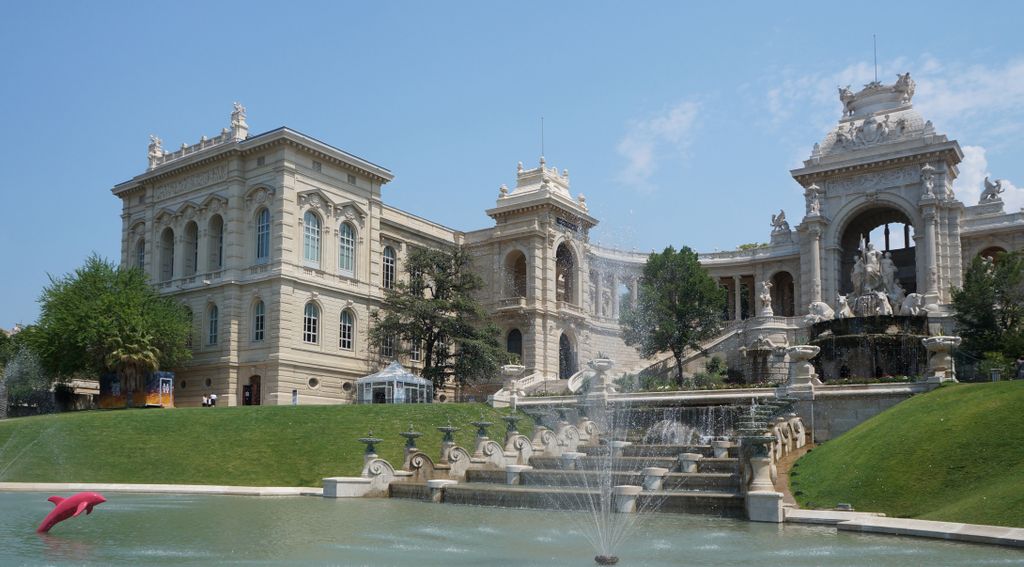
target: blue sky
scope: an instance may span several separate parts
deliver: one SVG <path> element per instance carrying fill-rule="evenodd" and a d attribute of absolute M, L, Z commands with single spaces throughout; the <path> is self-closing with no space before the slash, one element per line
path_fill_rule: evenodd
<path fill-rule="evenodd" d="M 243 102 L 254 134 L 285 125 L 387 167 L 397 176 L 384 190 L 385 202 L 457 229 L 468 230 L 490 226 L 483 210 L 493 205 L 501 183 L 513 184 L 517 160 L 534 166 L 540 153 L 540 117 L 544 115 L 547 164 L 570 170 L 573 192 L 583 192 L 600 224 L 591 237 L 604 244 L 647 251 L 671 244 L 710 251 L 768 239 L 770 215 L 783 207 L 795 226 L 803 205 L 800 190 L 789 174 L 840 116 L 836 86 L 850 84 L 856 89 L 873 78 L 871 36 L 878 35 L 879 79 L 892 83 L 897 72 L 910 71 L 917 82 L 916 107 L 941 131 L 959 140 L 967 155 L 957 189 L 964 202 L 975 203 L 984 174 L 1010 181 L 1005 199 L 1015 209 L 1024 201 L 1024 99 L 1023 4 L 1011 2 L 967 6 L 965 2 L 891 3 L 704 3 L 695 7 L 679 2 L 323 2 L 0 2 L 0 125 L 0 192 L 0 327 L 33 322 L 39 313 L 36 299 L 49 274 L 70 272 L 92 252 L 119 257 L 120 205 L 108 189 L 145 170 L 148 134 L 157 134 L 169 149 L 216 134 L 227 125 L 232 101 Z"/>

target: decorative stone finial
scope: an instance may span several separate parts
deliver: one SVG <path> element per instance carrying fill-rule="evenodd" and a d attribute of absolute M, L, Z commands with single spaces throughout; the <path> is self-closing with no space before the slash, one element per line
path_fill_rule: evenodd
<path fill-rule="evenodd" d="M 509 193 L 509 191 L 507 185 L 503 184 L 502 184 L 499 189 L 499 199 L 502 199 L 507 197 Z"/>
<path fill-rule="evenodd" d="M 579 206 L 585 210 L 587 210 L 586 199 L 585 195 L 581 193 L 580 193 L 577 198 L 577 199 Z"/>
<path fill-rule="evenodd" d="M 518 173 L 522 173 L 523 169 L 524 169 L 522 160 L 517 163 L 517 171 Z"/>
<path fill-rule="evenodd" d="M 543 169 L 546 164 L 546 161 L 544 156 L 542 155 L 539 160 L 540 166 Z"/>

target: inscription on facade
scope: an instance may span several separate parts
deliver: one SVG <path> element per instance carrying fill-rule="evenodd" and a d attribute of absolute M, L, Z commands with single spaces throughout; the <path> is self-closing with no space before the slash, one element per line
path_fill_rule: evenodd
<path fill-rule="evenodd" d="M 204 171 L 189 175 L 179 180 L 161 185 L 157 186 L 154 192 L 155 199 L 160 200 L 173 197 L 194 189 L 208 185 L 225 179 L 227 175 L 227 165 L 219 165 Z"/>
<path fill-rule="evenodd" d="M 560 217 L 556 217 L 556 224 L 557 224 L 574 232 L 580 231 L 578 225 Z"/>

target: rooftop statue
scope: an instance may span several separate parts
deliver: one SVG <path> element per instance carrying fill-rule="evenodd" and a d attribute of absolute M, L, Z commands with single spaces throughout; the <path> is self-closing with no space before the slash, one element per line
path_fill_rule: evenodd
<path fill-rule="evenodd" d="M 845 87 L 839 87 L 839 97 L 844 106 L 843 116 L 851 116 L 854 112 L 852 107 L 852 103 L 855 99 L 855 96 L 849 85 Z"/>
<path fill-rule="evenodd" d="M 771 226 L 773 227 L 772 234 L 788 232 L 791 230 L 786 218 L 784 210 L 780 210 L 777 215 L 773 214 L 771 220 Z"/>
<path fill-rule="evenodd" d="M 1001 199 L 1000 194 L 1005 191 L 1002 185 L 1002 180 L 997 179 L 994 183 L 990 181 L 987 175 L 984 180 L 985 188 L 980 196 L 979 205 L 988 202 L 1000 201 Z"/>
<path fill-rule="evenodd" d="M 898 79 L 893 88 L 894 92 L 901 93 L 901 102 L 906 103 L 910 102 L 914 94 L 916 84 L 911 78 L 909 72 L 902 74 L 898 74 Z"/>

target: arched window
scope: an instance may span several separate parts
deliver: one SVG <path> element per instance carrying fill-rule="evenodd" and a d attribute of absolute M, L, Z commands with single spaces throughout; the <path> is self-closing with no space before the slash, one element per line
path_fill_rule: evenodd
<path fill-rule="evenodd" d="M 303 255 L 304 263 L 308 266 L 320 268 L 320 256 L 321 226 L 319 217 L 311 211 L 307 211 L 304 216 L 304 240 Z"/>
<path fill-rule="evenodd" d="M 572 304 L 576 304 L 575 289 L 575 272 L 576 268 L 575 255 L 569 246 L 563 243 L 558 246 L 556 253 L 556 300 L 563 301 Z"/>
<path fill-rule="evenodd" d="M 522 358 L 523 351 L 522 350 L 522 342 L 523 338 L 520 329 L 511 329 L 507 335 L 506 348 L 507 352 L 515 354 Z"/>
<path fill-rule="evenodd" d="M 189 221 L 185 227 L 185 250 L 186 254 L 184 258 L 185 262 L 184 269 L 184 276 L 191 276 L 196 273 L 198 265 L 198 225 L 193 221 Z"/>
<path fill-rule="evenodd" d="M 208 271 L 215 271 L 220 270 L 223 266 L 224 240 L 224 225 L 223 218 L 219 215 L 215 215 L 210 219 L 208 230 L 209 239 L 208 262 Z"/>
<path fill-rule="evenodd" d="M 145 269 L 145 238 L 140 238 L 137 243 L 135 249 L 135 265 L 141 270 Z"/>
<path fill-rule="evenodd" d="M 509 254 L 506 258 L 505 265 L 507 284 L 506 297 L 512 298 L 525 297 L 527 285 L 527 264 L 525 255 L 520 251 L 516 250 Z"/>
<path fill-rule="evenodd" d="M 256 219 L 256 259 L 258 263 L 269 262 L 270 254 L 270 213 L 268 208 L 261 208 L 257 214 Z"/>
<path fill-rule="evenodd" d="M 319 309 L 314 303 L 307 303 L 304 310 L 303 331 L 303 342 L 314 344 L 318 343 L 318 331 Z"/>
<path fill-rule="evenodd" d="M 208 312 L 208 338 L 207 343 L 210 345 L 216 345 L 218 340 L 218 318 L 219 314 L 217 305 L 211 305 Z"/>
<path fill-rule="evenodd" d="M 169 227 L 164 229 L 161 235 L 160 246 L 160 277 L 161 281 L 170 281 L 174 275 L 174 231 Z"/>
<path fill-rule="evenodd" d="M 340 318 L 339 337 L 339 348 L 343 350 L 353 350 L 354 344 L 354 318 L 348 309 L 342 311 Z"/>
<path fill-rule="evenodd" d="M 265 334 L 265 306 L 263 301 L 257 301 L 253 309 L 253 341 L 263 341 Z"/>
<path fill-rule="evenodd" d="M 339 230 L 339 272 L 350 276 L 354 274 L 356 234 L 354 228 L 348 223 L 341 223 Z"/>
<path fill-rule="evenodd" d="M 396 254 L 394 249 L 389 246 L 385 246 L 383 251 L 382 270 L 382 284 L 385 289 L 392 289 L 394 286 L 396 278 Z"/>

